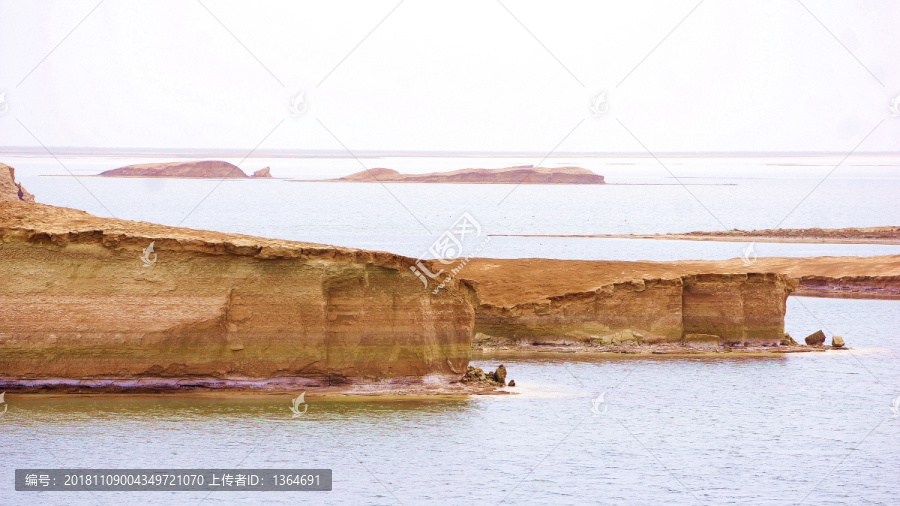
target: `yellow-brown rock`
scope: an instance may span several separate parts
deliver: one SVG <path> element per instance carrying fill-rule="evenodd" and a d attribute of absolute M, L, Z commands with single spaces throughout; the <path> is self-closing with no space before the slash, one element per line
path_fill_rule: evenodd
<path fill-rule="evenodd" d="M 34 202 L 34 196 L 27 192 L 20 184 L 15 182 L 15 176 L 13 168 L 0 162 L 0 201 L 15 201 Z"/>
<path fill-rule="evenodd" d="M 500 340 L 546 344 L 563 340 L 609 345 L 631 342 L 639 344 L 682 343 L 689 345 L 687 335 L 715 335 L 719 343 L 725 345 L 778 345 L 783 337 L 787 297 L 797 282 L 783 274 L 767 273 L 690 274 L 666 278 L 641 279 L 601 284 L 590 291 L 553 294 L 555 287 L 567 277 L 578 280 L 573 285 L 589 283 L 584 270 L 577 270 L 577 261 L 570 270 L 546 271 L 540 268 L 546 265 L 557 267 L 559 261 L 533 261 L 529 270 L 523 267 L 527 260 L 515 261 L 476 259 L 474 269 L 464 272 L 470 283 L 476 287 L 479 305 L 476 311 L 476 331 Z M 526 276 L 531 280 L 515 285 L 518 276 Z M 523 271 L 501 268 L 522 265 Z M 485 265 L 499 265 L 501 269 L 486 269 Z"/>
<path fill-rule="evenodd" d="M 463 375 L 469 360 L 474 317 L 468 288 L 455 282 L 433 296 L 409 270 L 414 260 L 393 254 L 201 231 L 96 217 L 80 211 L 5 199 L 0 205 L 0 378 L 208 378 L 387 378 L 436 374 Z"/>

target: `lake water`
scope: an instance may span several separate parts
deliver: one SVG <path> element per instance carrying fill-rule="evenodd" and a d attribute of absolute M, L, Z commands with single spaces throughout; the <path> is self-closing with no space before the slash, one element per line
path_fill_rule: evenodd
<path fill-rule="evenodd" d="M 579 165 L 605 175 L 610 185 L 459 185 L 290 182 L 286 180 L 200 180 L 137 178 L 73 178 L 67 174 L 90 175 L 128 164 L 172 159 L 61 158 L 65 168 L 52 158 L 5 157 L 6 163 L 16 167 L 20 181 L 40 202 L 76 208 L 98 215 L 221 231 L 388 251 L 418 257 L 466 211 L 482 226 L 482 234 L 647 234 L 730 228 L 827 227 L 895 225 L 900 212 L 900 158 L 852 157 L 836 168 L 840 157 L 735 159 L 681 158 L 662 160 L 678 181 L 653 159 L 553 159 L 544 166 Z M 721 259 L 740 257 L 745 243 L 574 238 L 494 237 L 478 255 L 487 257 L 634 260 Z M 363 169 L 354 159 L 250 159 L 241 164 L 246 173 L 268 165 L 276 177 L 304 179 L 338 177 Z M 361 160 L 368 167 L 390 167 L 409 172 L 534 164 L 540 160 L 516 159 L 399 158 Z M 882 255 L 900 253 L 900 245 L 841 245 L 756 243 L 758 256 Z M 478 244 L 466 245 L 471 252 Z"/>
<path fill-rule="evenodd" d="M 900 419 L 889 408 L 900 392 L 900 302 L 791 297 L 785 328 L 798 339 L 818 329 L 843 336 L 852 350 L 766 358 L 585 360 L 565 355 L 554 360 L 504 360 L 518 395 L 470 397 L 464 400 L 324 402 L 308 396 L 309 412 L 301 419 L 290 419 L 290 395 L 213 398 L 176 396 L 6 396 L 8 410 L 0 419 L 0 502 L 15 504 L 295 504 L 599 504 L 801 504 L 896 504 L 900 499 Z M 840 159 L 664 160 L 685 183 L 728 183 L 732 186 L 680 186 L 654 160 L 553 160 L 553 165 L 579 164 L 608 176 L 609 183 L 665 183 L 670 185 L 555 186 L 366 184 L 299 183 L 282 181 L 206 181 L 48 177 L 66 173 L 53 159 L 9 159 L 24 185 L 42 202 L 131 219 L 225 231 L 378 249 L 418 256 L 465 210 L 478 220 L 485 233 L 645 233 L 719 229 L 718 219 L 728 228 L 773 228 L 783 219 L 785 227 L 897 225 L 900 181 L 895 160 L 852 157 L 812 191 Z M 236 468 L 333 468 L 334 491 L 317 493 L 39 493 L 13 492 L 12 470 L 29 467 Z M 493 237 L 482 256 L 617 259 L 730 258 L 740 256 L 741 243 Z M 242 166 L 248 173 L 269 164 L 278 177 L 339 177 L 359 169 L 354 160 L 250 160 Z M 759 256 L 899 254 L 898 247 L 869 245 L 756 244 Z M 381 160 L 362 160 L 370 167 L 386 166 L 412 171 L 513 165 L 537 160 Z M 70 171 L 83 175 L 145 160 L 62 159 Z M 604 391 L 605 411 L 594 417 L 591 401 Z M 499 362 L 483 356 L 475 365 L 493 368 Z M 724 166 L 729 177 L 709 177 Z"/>
<path fill-rule="evenodd" d="M 85 492 L 12 492 L 12 473 L 15 468 L 59 467 L 152 468 L 242 467 L 247 468 L 333 468 L 334 488 L 332 492 L 248 493 L 163 492 L 143 493 L 93 492 L 102 504 L 245 504 L 265 501 L 271 504 L 499 504 L 661 504 L 827 504 L 896 504 L 900 491 L 900 418 L 892 414 L 890 401 L 900 393 L 900 341 L 895 323 L 900 320 L 900 305 L 894 301 L 791 299 L 787 327 L 796 337 L 823 327 L 844 336 L 854 351 L 800 354 L 764 359 L 661 359 L 504 361 L 520 396 L 476 396 L 459 401 L 321 402 L 309 396 L 307 416 L 291 420 L 290 395 L 212 399 L 159 396 L 40 397 L 19 400 L 7 394 L 8 412 L 0 418 L 0 495 L 7 504 L 98 504 Z M 605 390 L 606 412 L 594 417 L 591 400 Z M 482 360 L 477 365 L 494 368 L 498 361 Z"/>

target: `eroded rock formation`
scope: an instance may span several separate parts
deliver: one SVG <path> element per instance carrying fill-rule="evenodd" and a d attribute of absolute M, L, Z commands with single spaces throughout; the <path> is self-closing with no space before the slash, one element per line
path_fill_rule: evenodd
<path fill-rule="evenodd" d="M 784 318 L 786 311 L 786 300 L 796 285 L 796 281 L 782 274 L 766 273 L 749 273 L 745 274 L 704 274 L 683 276 L 682 308 L 683 330 L 684 334 L 712 334 L 720 337 L 720 344 L 748 346 L 780 344 L 784 334 Z"/>
<path fill-rule="evenodd" d="M 25 190 L 15 179 L 15 172 L 13 168 L 0 162 L 0 201 L 15 201 L 34 202 L 34 196 Z"/>
<path fill-rule="evenodd" d="M 0 378 L 24 380 L 38 378 L 136 378 L 145 377 L 265 379 L 283 377 L 322 378 L 388 378 L 434 374 L 463 375 L 469 360 L 474 316 L 468 287 L 455 283 L 433 296 L 409 270 L 414 260 L 393 254 L 193 230 L 97 217 L 79 211 L 4 199 L 0 211 Z M 1 187 L 5 196 L 12 190 L 6 180 Z"/>
<path fill-rule="evenodd" d="M 478 292 L 481 302 L 476 312 L 476 331 L 485 335 L 515 342 L 525 341 L 531 344 L 561 344 L 567 342 L 587 342 L 604 346 L 630 343 L 639 344 L 682 343 L 689 346 L 706 346 L 713 340 L 715 345 L 742 346 L 779 345 L 784 335 L 785 300 L 797 283 L 786 276 L 779 274 L 750 273 L 687 275 L 674 278 L 641 279 L 604 285 L 590 291 L 547 297 L 541 300 L 512 305 L 496 305 L 483 290 Z"/>

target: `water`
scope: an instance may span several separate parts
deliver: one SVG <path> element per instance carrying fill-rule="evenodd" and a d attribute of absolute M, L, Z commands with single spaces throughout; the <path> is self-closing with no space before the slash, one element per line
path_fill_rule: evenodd
<path fill-rule="evenodd" d="M 6 162 L 16 167 L 22 184 L 41 202 L 80 209 L 99 215 L 221 231 L 388 251 L 418 258 L 466 210 L 482 225 L 483 234 L 647 234 L 735 228 L 750 229 L 784 227 L 835 227 L 895 225 L 900 212 L 900 159 L 884 157 L 852 157 L 835 169 L 841 158 L 670 159 L 663 162 L 686 186 L 681 186 L 653 159 L 555 159 L 543 165 L 580 165 L 605 175 L 611 184 L 602 186 L 375 184 L 289 182 L 285 180 L 208 180 L 83 178 L 61 177 L 70 171 L 77 175 L 92 174 L 131 163 L 172 160 L 100 158 L 62 158 L 65 169 L 53 158 L 10 158 Z M 740 257 L 744 243 L 529 237 L 494 237 L 478 255 L 499 258 L 543 257 L 548 258 L 626 260 L 724 259 Z M 241 165 L 246 173 L 268 165 L 278 177 L 307 179 L 342 176 L 362 169 L 354 159 L 250 159 Z M 900 245 L 844 245 L 756 243 L 758 256 L 884 255 L 900 253 Z M 413 172 L 470 167 L 495 167 L 538 162 L 525 159 L 413 159 L 363 159 L 367 167 L 385 166 Z"/>
<path fill-rule="evenodd" d="M 290 420 L 290 396 L 40 396 L 26 398 L 7 394 L 9 410 L 0 420 L 0 502 L 20 504 L 244 504 L 248 503 L 405 504 L 571 504 L 612 503 L 893 504 L 900 495 L 900 419 L 890 411 L 891 400 L 900 394 L 899 301 L 790 298 L 785 327 L 798 339 L 818 329 L 843 336 L 854 350 L 767 358 L 586 360 L 576 357 L 504 360 L 519 395 L 440 400 L 326 402 L 307 397 L 310 408 L 305 418 Z M 483 185 L 337 184 L 272 181 L 212 181 L 81 178 L 41 176 L 66 173 L 53 159 L 5 159 L 39 201 L 106 215 L 104 206 L 118 217 L 199 228 L 385 250 L 418 257 L 465 210 L 477 218 L 485 233 L 560 234 L 680 232 L 726 228 L 772 228 L 787 216 L 783 227 L 897 225 L 899 180 L 895 158 L 852 157 L 810 194 L 840 159 L 672 159 L 665 162 L 686 183 L 726 183 L 730 186 L 687 186 L 696 199 L 682 186 L 612 185 L 597 187 Z M 16 467 L 161 467 L 334 468 L 334 491 L 325 493 L 59 493 L 13 493 L 12 474 Z M 609 239 L 493 237 L 482 256 L 637 260 L 712 259 L 738 257 L 743 244 Z M 269 164 L 276 176 L 304 178 L 341 176 L 360 169 L 352 159 L 250 160 L 242 166 L 247 173 Z M 610 183 L 674 183 L 653 160 L 552 160 L 585 166 L 607 176 Z M 759 256 L 857 255 L 899 254 L 895 245 L 756 244 Z M 386 166 L 412 171 L 512 165 L 536 160 L 385 159 L 364 161 L 369 167 Z M 62 159 L 75 174 L 90 174 L 145 159 Z M 594 417 L 590 401 L 605 390 L 607 412 Z M 486 356 L 475 365 L 494 368 L 498 362 Z"/>
<path fill-rule="evenodd" d="M 530 360 L 504 360 L 519 396 L 475 396 L 464 400 L 325 402 L 306 397 L 310 407 L 305 418 L 290 420 L 290 396 L 195 398 L 180 396 L 45 396 L 20 400 L 8 394 L 9 411 L 0 420 L 0 495 L 17 504 L 97 504 L 85 492 L 29 494 L 12 492 L 12 469 L 30 467 L 163 467 L 333 468 L 334 491 L 322 493 L 212 493 L 202 504 L 233 504 L 263 501 L 272 504 L 499 504 L 588 504 L 592 503 L 667 504 L 799 504 L 894 504 L 900 491 L 900 419 L 890 412 L 891 399 L 900 393 L 900 342 L 895 325 L 900 318 L 898 302 L 804 298 L 791 299 L 786 327 L 797 337 L 822 327 L 842 335 L 855 350 L 759 359 L 712 359 Z M 104 504 L 199 504 L 206 492 L 93 493 Z M 605 390 L 607 411 L 593 417 L 590 400 Z M 484 360 L 477 365 L 494 367 L 498 361 Z"/>

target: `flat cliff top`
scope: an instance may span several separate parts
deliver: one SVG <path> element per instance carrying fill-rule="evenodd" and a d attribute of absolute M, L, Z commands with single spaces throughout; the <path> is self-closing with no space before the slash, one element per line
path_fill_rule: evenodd
<path fill-rule="evenodd" d="M 21 201 L 1 201 L 0 206 L 0 241 L 16 235 L 28 237 L 41 235 L 56 243 L 73 242 L 100 242 L 121 247 L 145 248 L 151 241 L 155 241 L 156 251 L 167 248 L 216 255 L 250 256 L 262 259 L 281 258 L 304 258 L 338 262 L 345 261 L 368 263 L 385 267 L 406 269 L 414 263 L 413 259 L 391 253 L 340 247 L 295 241 L 291 241 L 168 226 L 144 222 L 98 217 L 79 210 Z"/>
<path fill-rule="evenodd" d="M 590 291 L 604 285 L 637 279 L 672 278 L 694 274 L 719 273 L 776 272 L 796 278 L 807 276 L 843 277 L 848 276 L 900 276 L 900 255 L 870 257 L 828 257 L 794 258 L 784 257 L 760 258 L 750 266 L 745 266 L 741 260 L 656 262 L 644 261 L 593 261 L 538 259 L 503 259 L 473 258 L 459 274 L 459 278 L 474 282 L 481 303 L 502 307 L 545 300 L 551 296 Z"/>
<path fill-rule="evenodd" d="M 604 184 L 604 178 L 584 168 L 573 167 L 548 168 L 528 166 L 518 166 L 499 169 L 467 169 L 445 172 L 439 172 L 420 174 L 403 174 L 393 169 L 379 168 L 363 171 L 331 181 L 356 182 L 400 182 L 433 183 L 534 184 Z"/>
<path fill-rule="evenodd" d="M 244 178 L 249 177 L 240 168 L 228 162 L 215 160 L 206 160 L 206 161 L 136 164 L 102 172 L 99 176 L 110 177 L 156 177 L 179 178 Z"/>
<path fill-rule="evenodd" d="M 714 231 L 710 232 L 698 231 L 681 234 L 687 236 L 711 237 L 762 238 L 791 239 L 888 239 L 900 240 L 900 226 L 881 226 L 879 227 L 853 227 L 832 229 L 822 228 L 776 229 L 766 229 L 745 231 L 736 229 L 725 231 Z"/>
<path fill-rule="evenodd" d="M 745 242 L 752 240 L 789 243 L 839 243 L 862 244 L 900 244 L 900 226 L 879 226 L 877 227 L 853 227 L 833 229 L 821 228 L 781 229 L 766 229 L 745 231 L 736 229 L 724 231 L 696 231 L 684 233 L 654 234 L 496 234 L 502 236 L 533 237 L 623 238 L 635 239 L 718 241 Z"/>

